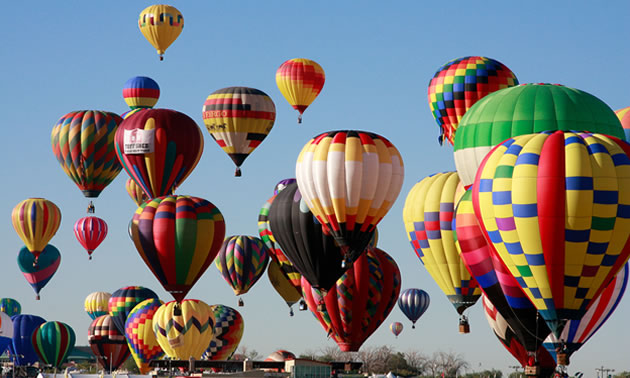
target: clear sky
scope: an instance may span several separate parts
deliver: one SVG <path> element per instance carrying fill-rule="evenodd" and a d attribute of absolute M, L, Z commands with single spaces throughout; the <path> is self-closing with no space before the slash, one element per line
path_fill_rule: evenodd
<path fill-rule="evenodd" d="M 0 95 L 3 143 L 0 153 L 3 166 L 0 236 L 3 257 L 0 264 L 0 296 L 19 299 L 25 312 L 68 323 L 76 330 L 79 345 L 86 345 L 90 319 L 83 310 L 84 297 L 95 290 L 112 292 L 124 286 L 141 285 L 155 290 L 164 301 L 171 299 L 139 257 L 127 234 L 127 225 L 135 207 L 123 187 L 128 175 L 123 171 L 95 202 L 97 215 L 107 221 L 111 231 L 90 262 L 71 231 L 75 220 L 85 215 L 86 199 L 61 169 L 50 147 L 50 133 L 55 122 L 69 111 L 96 108 L 121 113 L 128 109 L 121 95 L 124 82 L 137 74 L 154 78 L 162 89 L 157 107 L 171 108 L 190 115 L 204 131 L 205 149 L 198 166 L 177 192 L 209 199 L 224 213 L 228 234 L 257 235 L 257 214 L 279 180 L 293 175 L 298 152 L 310 138 L 322 132 L 339 129 L 357 129 L 375 132 L 388 138 L 400 150 L 406 167 L 404 184 L 398 200 L 379 226 L 379 246 L 393 256 L 402 270 L 403 288 L 420 287 L 431 294 L 431 305 L 414 330 L 397 307 L 364 345 L 390 345 L 398 350 L 416 349 L 428 354 L 441 350 L 460 353 L 473 369 L 496 368 L 506 371 L 516 362 L 500 344 L 487 325 L 480 302 L 470 310 L 471 334 L 458 334 L 457 314 L 415 255 L 405 236 L 402 213 L 405 197 L 415 182 L 435 172 L 454 170 L 452 147 L 437 145 L 438 128 L 427 103 L 427 86 L 436 69 L 451 59 L 472 55 L 488 56 L 506 64 L 522 83 L 539 82 L 559 83 L 595 94 L 615 110 L 630 105 L 630 77 L 627 70 L 630 2 L 625 0 L 601 2 L 579 1 L 463 2 L 395 1 L 176 1 L 172 3 L 184 14 L 186 28 L 167 51 L 163 63 L 137 28 L 138 15 L 151 1 L 9 2 L 3 5 Z M 275 100 L 278 120 L 268 137 L 243 165 L 243 178 L 233 178 L 234 166 L 205 130 L 200 112 L 205 99 L 212 91 L 229 86 L 250 86 L 264 91 Z M 293 318 L 265 275 L 245 297 L 246 307 L 238 308 L 245 320 L 245 333 L 241 343 L 265 356 L 277 349 L 288 349 L 297 354 L 334 344 L 310 313 L 297 311 Z M 16 265 L 16 256 L 23 244 L 10 225 L 11 209 L 26 197 L 45 197 L 59 205 L 64 220 L 52 243 L 63 253 L 61 266 L 38 300 Z M 627 358 L 630 330 L 626 323 L 630 302 L 625 298 L 606 325 L 572 358 L 570 369 L 593 377 L 598 366 L 630 371 Z M 285 60 L 297 57 L 311 58 L 321 64 L 326 73 L 325 88 L 305 114 L 302 125 L 296 124 L 296 114 L 275 86 L 275 71 Z M 236 307 L 237 300 L 213 264 L 187 297 Z M 396 340 L 387 327 L 394 321 L 404 322 L 405 330 Z"/>

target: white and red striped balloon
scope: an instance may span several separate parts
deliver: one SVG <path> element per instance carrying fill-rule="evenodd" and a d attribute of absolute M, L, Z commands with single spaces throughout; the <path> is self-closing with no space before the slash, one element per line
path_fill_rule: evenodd
<path fill-rule="evenodd" d="M 105 221 L 95 216 L 88 216 L 80 219 L 74 224 L 74 232 L 76 237 L 79 242 L 86 250 L 89 256 L 89 259 L 92 259 L 92 254 L 105 238 L 109 229 Z"/>

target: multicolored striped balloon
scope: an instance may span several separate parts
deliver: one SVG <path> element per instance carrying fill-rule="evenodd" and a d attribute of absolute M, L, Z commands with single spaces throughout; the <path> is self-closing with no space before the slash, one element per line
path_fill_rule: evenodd
<path fill-rule="evenodd" d="M 122 93 L 125 101 L 131 109 L 147 108 L 151 108 L 155 106 L 159 98 L 160 92 L 160 88 L 156 81 L 148 77 L 142 76 L 138 76 L 128 79 L 124 85 Z"/>
<path fill-rule="evenodd" d="M 618 120 L 609 106 L 593 95 L 576 89 L 559 85 L 558 84 L 525 84 L 492 93 L 481 99 L 469 109 L 461 120 L 454 139 L 454 150 L 455 166 L 465 188 L 471 187 L 480 163 L 493 147 L 509 138 L 521 135 L 549 131 L 581 131 L 599 133 L 624 138 L 624 132 Z"/>
<path fill-rule="evenodd" d="M 184 114 L 170 109 L 146 109 L 126 118 L 121 124 L 116 133 L 115 140 L 116 154 L 126 172 L 142 189 L 150 199 L 171 194 L 175 188 L 182 184 L 196 166 L 203 152 L 204 143 L 201 131 L 193 119 Z"/>
<path fill-rule="evenodd" d="M 298 123 L 302 122 L 302 115 L 308 106 L 312 103 L 322 90 L 325 82 L 325 75 L 324 71 L 320 65 L 312 60 L 301 58 L 295 58 L 286 61 L 279 67 L 276 73 L 276 82 L 279 89 L 291 106 L 299 112 Z"/>
<path fill-rule="evenodd" d="M 53 152 L 64 171 L 83 193 L 85 197 L 92 198 L 98 197 L 101 192 L 118 174 L 122 168 L 116 156 L 114 144 L 114 139 L 117 128 L 122 121 L 121 117 L 114 113 L 110 112 L 91 110 L 73 111 L 60 118 L 53 128 L 51 135 L 51 141 Z"/>
<path fill-rule="evenodd" d="M 236 310 L 227 306 L 218 304 L 210 306 L 214 314 L 215 321 L 213 337 L 207 349 L 203 355 L 203 359 L 214 360 L 226 360 L 230 359 L 238 347 L 244 332 L 244 322 L 240 313 Z"/>
<path fill-rule="evenodd" d="M 352 130 L 324 132 L 309 141 L 302 149 L 296 163 L 296 178 L 301 194 L 307 205 L 320 222 L 334 237 L 345 256 L 345 266 L 349 266 L 366 248 L 378 223 L 387 213 L 400 193 L 404 176 L 404 170 L 402 158 L 397 148 L 385 138 L 373 133 Z"/>
<path fill-rule="evenodd" d="M 188 196 L 164 196 L 146 203 L 137 209 L 131 223 L 131 237 L 141 257 L 165 289 L 178 301 L 182 300 L 216 257 L 225 236 L 225 224 L 221 212 L 211 203 L 201 198 Z"/>
<path fill-rule="evenodd" d="M 109 314 L 108 302 L 112 295 L 106 292 L 93 292 L 87 296 L 84 302 L 84 308 L 87 314 L 93 319 L 95 319 L 103 315 Z"/>
<path fill-rule="evenodd" d="M 149 199 L 148 198 L 140 186 L 139 187 L 133 179 L 129 178 L 126 182 L 126 188 L 127 192 L 131 198 L 136 204 L 139 208 L 142 204 Z"/>
<path fill-rule="evenodd" d="M 518 85 L 518 81 L 513 72 L 500 62 L 490 58 L 479 56 L 471 56 L 454 59 L 446 63 L 437 70 L 428 87 L 428 100 L 431 112 L 440 128 L 439 144 L 445 140 L 453 144 L 455 132 L 464 114 L 479 100 L 490 93 L 506 88 Z"/>
<path fill-rule="evenodd" d="M 163 303 L 161 300 L 152 298 L 141 302 L 134 307 L 128 315 L 125 325 L 125 335 L 130 352 L 139 369 L 141 374 L 146 374 L 152 369 L 149 365 L 150 361 L 161 359 L 164 354 L 164 352 L 158 343 L 156 336 L 153 330 L 153 318 L 157 310 Z"/>
<path fill-rule="evenodd" d="M 430 300 L 429 294 L 423 290 L 414 288 L 410 288 L 403 291 L 398 299 L 398 305 L 400 309 L 411 322 L 412 320 L 412 329 L 415 329 L 415 322 L 425 313 L 429 306 Z"/>
<path fill-rule="evenodd" d="M 626 107 L 621 109 L 615 111 L 615 112 L 621 123 L 622 127 L 624 131 L 626 141 L 630 141 L 630 107 Z"/>
<path fill-rule="evenodd" d="M 174 7 L 169 5 L 159 4 L 149 6 L 142 11 L 139 16 L 138 25 L 140 30 L 144 36 L 153 46 L 157 51 L 161 60 L 163 60 L 163 55 L 165 51 L 177 38 L 182 31 L 184 26 L 184 20 L 182 14 Z"/>
<path fill-rule="evenodd" d="M 137 109 L 132 109 L 123 113 L 120 115 L 123 120 L 124 120 L 132 116 L 133 115 L 150 108 L 135 108 Z"/>
<path fill-rule="evenodd" d="M 0 312 L 2 312 L 6 314 L 10 317 L 12 316 L 21 314 L 21 307 L 20 303 L 16 300 L 12 298 L 4 298 L 0 299 Z"/>
<path fill-rule="evenodd" d="M 209 95 L 204 103 L 202 111 L 203 119 L 207 129 L 210 134 L 223 150 L 233 161 L 236 166 L 235 176 L 241 176 L 240 167 L 244 161 L 262 142 L 272 129 L 276 116 L 276 110 L 273 100 L 265 93 L 257 89 L 244 87 L 228 87 L 216 91 Z"/>
<path fill-rule="evenodd" d="M 106 223 L 103 219 L 93 216 L 87 216 L 76 221 L 73 228 L 76 237 L 79 242 L 87 251 L 90 261 L 92 258 L 92 254 L 96 248 L 100 245 L 107 235 L 108 227 Z"/>
<path fill-rule="evenodd" d="M 34 256 L 36 262 L 38 257 L 51 239 L 56 233 L 59 227 L 61 220 L 61 213 L 58 207 L 52 202 L 43 198 L 30 198 L 20 202 L 14 208 L 11 215 L 13 227 L 28 249 Z"/>
<path fill-rule="evenodd" d="M 630 215 L 626 210 L 630 204 L 630 145 L 614 137 L 601 134 L 580 133 L 556 131 L 518 136 L 507 140 L 490 152 L 480 167 L 473 188 L 472 197 L 476 215 L 482 227 L 489 236 L 498 254 L 556 336 L 560 336 L 566 321 L 583 317 L 590 304 L 630 258 L 630 244 L 625 243 L 630 236 Z"/>
<path fill-rule="evenodd" d="M 32 287 L 36 294 L 36 299 L 39 300 L 40 296 L 39 294 L 41 290 L 51 279 L 59 267 L 61 260 L 61 255 L 57 248 L 49 244 L 43 250 L 36 261 L 32 253 L 25 247 L 20 250 L 17 257 L 18 265 L 24 276 L 28 282 Z"/>
<path fill-rule="evenodd" d="M 47 365 L 51 365 L 56 368 L 60 368 L 68 355 L 74 348 L 76 340 L 75 332 L 70 326 L 65 323 L 57 321 L 49 321 L 39 326 L 37 330 L 32 333 L 32 343 L 35 351 L 42 362 Z"/>
<path fill-rule="evenodd" d="M 117 328 L 114 324 L 110 315 L 103 315 L 93 320 L 88 329 L 88 342 L 93 352 L 102 368 L 109 372 L 117 370 L 129 357 L 130 353 L 125 337 Z"/>
<path fill-rule="evenodd" d="M 399 322 L 394 322 L 390 324 L 390 330 L 396 337 L 396 339 L 401 332 L 402 332 L 403 328 L 403 324 Z"/>
<path fill-rule="evenodd" d="M 215 321 L 214 314 L 210 306 L 201 300 L 187 299 L 179 303 L 174 301 L 163 304 L 156 311 L 153 318 L 153 329 L 158 342 L 168 357 L 181 360 L 188 360 L 192 357 L 199 360 L 212 340 Z"/>
<path fill-rule="evenodd" d="M 113 293 L 108 301 L 108 311 L 111 318 L 120 333 L 124 335 L 125 333 L 125 324 L 129 314 L 133 310 L 135 306 L 144 301 L 150 299 L 159 299 L 156 293 L 150 289 L 140 286 L 128 286 L 117 290 Z"/>
<path fill-rule="evenodd" d="M 269 258 L 269 254 L 262 240 L 252 236 L 240 235 L 226 237 L 215 261 L 215 265 L 225 280 L 231 287 L 237 296 L 247 293 L 252 286 L 256 283 L 265 271 Z"/>

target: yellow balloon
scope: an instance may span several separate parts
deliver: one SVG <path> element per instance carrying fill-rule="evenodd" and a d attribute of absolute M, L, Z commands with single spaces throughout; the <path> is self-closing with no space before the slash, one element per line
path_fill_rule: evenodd
<path fill-rule="evenodd" d="M 302 297 L 301 291 L 298 291 L 296 287 L 292 285 L 281 269 L 279 263 L 274 260 L 271 260 L 267 268 L 268 277 L 270 282 L 276 291 L 285 301 L 289 307 L 298 302 Z"/>
<path fill-rule="evenodd" d="M 184 20 L 182 15 L 175 7 L 161 4 L 149 6 L 140 13 L 138 24 L 140 30 L 146 39 L 156 48 L 157 52 L 160 56 L 160 60 L 163 60 L 163 55 L 165 51 L 179 36 L 184 26 Z"/>
<path fill-rule="evenodd" d="M 178 304 L 175 300 L 160 306 L 153 316 L 153 327 L 158 343 L 167 355 L 174 359 L 187 360 L 191 357 L 199 360 L 213 338 L 215 318 L 211 307 L 201 300 L 187 299 Z"/>
<path fill-rule="evenodd" d="M 111 294 L 106 292 L 93 292 L 86 297 L 84 304 L 84 309 L 93 320 L 100 316 L 109 314 L 108 304 Z"/>

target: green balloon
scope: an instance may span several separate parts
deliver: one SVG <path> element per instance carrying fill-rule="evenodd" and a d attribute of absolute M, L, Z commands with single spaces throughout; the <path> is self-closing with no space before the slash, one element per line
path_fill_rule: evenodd
<path fill-rule="evenodd" d="M 56 321 L 50 321 L 41 325 L 33 334 L 32 339 L 33 347 L 41 361 L 48 365 L 55 367 L 60 367 L 64 362 L 67 356 L 75 346 L 76 338 L 75 333 L 71 327 L 64 323 Z"/>

